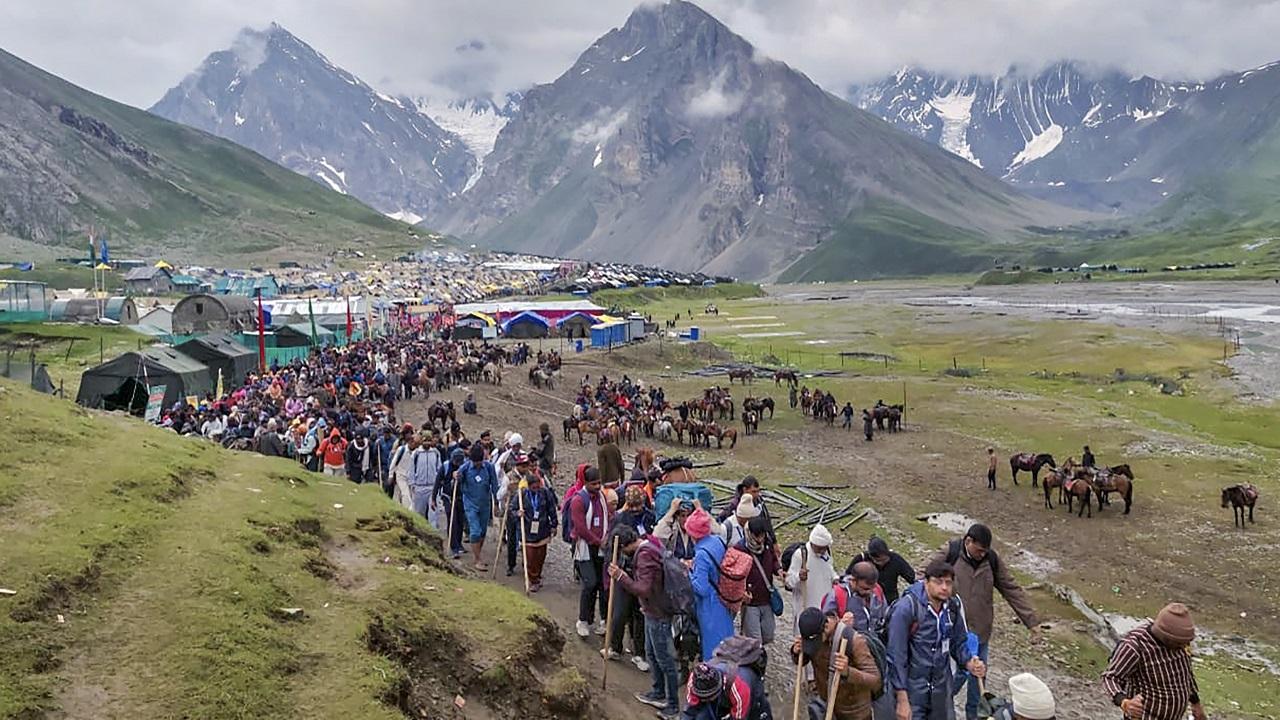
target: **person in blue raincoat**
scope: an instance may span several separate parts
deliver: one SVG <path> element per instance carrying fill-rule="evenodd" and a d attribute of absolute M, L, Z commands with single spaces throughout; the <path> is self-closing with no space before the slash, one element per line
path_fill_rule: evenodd
<path fill-rule="evenodd" d="M 910 586 L 892 608 L 889 622 L 887 651 L 891 678 L 891 688 L 895 695 L 897 720 L 954 720 L 953 694 L 954 679 L 950 661 L 979 677 L 985 677 L 985 665 L 969 648 L 962 602 L 953 595 L 954 570 L 943 561 L 934 560 L 925 570 L 925 579 Z"/>
<path fill-rule="evenodd" d="M 719 568 L 727 548 L 722 538 L 712 533 L 712 517 L 704 510 L 700 508 L 693 512 L 685 522 L 685 530 L 696 542 L 691 578 L 691 582 L 695 597 L 695 614 L 699 628 L 703 661 L 710 660 L 715 649 L 724 638 L 734 635 L 733 617 L 718 594 Z"/>

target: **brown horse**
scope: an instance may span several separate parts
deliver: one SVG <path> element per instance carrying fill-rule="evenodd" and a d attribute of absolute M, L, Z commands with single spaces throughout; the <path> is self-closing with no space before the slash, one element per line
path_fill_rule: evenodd
<path fill-rule="evenodd" d="M 744 426 L 744 431 L 747 436 L 758 433 L 759 417 L 756 411 L 752 410 L 745 410 L 741 415 Z"/>
<path fill-rule="evenodd" d="M 1024 453 L 1014 454 L 1009 459 L 1013 480 L 1016 486 L 1019 471 L 1029 471 L 1032 475 L 1033 481 L 1032 488 L 1036 487 L 1038 482 L 1038 474 L 1045 465 L 1057 470 L 1057 465 L 1051 454 L 1044 453 L 1040 454 Z"/>
<path fill-rule="evenodd" d="M 1099 510 L 1103 509 L 1104 504 L 1109 505 L 1108 494 L 1117 493 L 1123 497 L 1125 502 L 1124 514 L 1129 514 L 1132 505 L 1134 476 L 1128 464 L 1123 464 L 1106 468 L 1099 469 L 1095 472 L 1093 485 L 1098 498 Z"/>
<path fill-rule="evenodd" d="M 1256 487 L 1248 483 L 1229 486 L 1221 491 L 1221 505 L 1224 509 L 1230 504 L 1233 510 L 1233 525 L 1245 529 L 1245 509 L 1248 509 L 1248 523 L 1254 523 L 1253 512 L 1259 493 Z"/>
<path fill-rule="evenodd" d="M 775 386 L 778 386 L 783 380 L 787 381 L 789 385 L 796 385 L 798 381 L 797 373 L 793 370 L 778 370 L 773 373 L 773 378 L 775 381 Z"/>
<path fill-rule="evenodd" d="M 757 400 L 757 411 L 760 416 L 763 417 L 764 410 L 768 409 L 769 417 L 771 419 L 774 417 L 775 403 L 773 399 L 769 397 L 765 397 Z"/>
<path fill-rule="evenodd" d="M 571 433 L 576 429 L 578 429 L 580 444 L 582 444 L 581 430 L 579 426 L 581 423 L 572 417 L 569 417 L 564 419 L 562 423 L 563 429 L 564 440 L 568 442 L 571 438 Z"/>
<path fill-rule="evenodd" d="M 736 429 L 732 428 L 723 428 L 717 437 L 718 443 L 718 447 L 722 447 L 723 443 L 726 438 L 730 440 L 730 448 L 732 449 L 736 446 L 736 442 L 738 434 Z"/>
<path fill-rule="evenodd" d="M 733 384 L 734 379 L 741 380 L 745 384 L 751 383 L 754 378 L 754 370 L 744 368 L 742 369 L 732 369 L 727 372 L 730 384 Z"/>
<path fill-rule="evenodd" d="M 596 424 L 588 420 L 583 420 L 578 422 L 577 426 L 578 436 L 580 446 L 584 444 L 584 436 L 589 435 L 596 431 Z"/>
<path fill-rule="evenodd" d="M 1076 513 L 1079 518 L 1088 508 L 1088 516 L 1092 518 L 1092 505 L 1091 501 L 1092 487 L 1084 473 L 1061 468 L 1053 470 L 1042 483 L 1044 495 L 1045 506 L 1052 510 L 1051 493 L 1052 488 L 1058 488 L 1060 492 L 1060 504 L 1065 496 L 1069 514 L 1074 510 L 1074 501 L 1078 498 L 1081 502 L 1080 510 Z"/>

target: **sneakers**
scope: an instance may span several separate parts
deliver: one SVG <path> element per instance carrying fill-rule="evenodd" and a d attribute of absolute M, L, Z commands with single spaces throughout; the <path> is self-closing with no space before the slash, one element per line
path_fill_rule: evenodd
<path fill-rule="evenodd" d="M 606 626 L 604 620 L 600 620 L 595 623 L 594 629 L 594 633 L 597 635 L 604 636 L 606 633 Z"/>
<path fill-rule="evenodd" d="M 635 699 L 642 703 L 661 710 L 667 707 L 665 695 L 655 695 L 652 690 L 646 693 L 638 693 L 634 695 Z"/>
<path fill-rule="evenodd" d="M 641 672 L 648 672 L 650 669 L 650 664 L 641 656 L 636 655 L 631 657 L 631 660 L 634 666 Z"/>
<path fill-rule="evenodd" d="M 512 577 L 514 573 L 514 568 L 512 567 L 507 567 L 506 570 L 506 576 L 508 577 Z"/>
<path fill-rule="evenodd" d="M 599 652 L 602 656 L 611 661 L 616 661 L 620 657 L 619 653 L 610 649 L 603 649 Z"/>
<path fill-rule="evenodd" d="M 591 630 L 590 626 L 587 622 L 578 620 L 575 627 L 578 635 L 583 638 L 590 638 Z"/>
<path fill-rule="evenodd" d="M 657 717 L 663 720 L 675 720 L 680 717 L 681 714 L 679 708 L 673 708 L 665 707 L 657 712 Z"/>

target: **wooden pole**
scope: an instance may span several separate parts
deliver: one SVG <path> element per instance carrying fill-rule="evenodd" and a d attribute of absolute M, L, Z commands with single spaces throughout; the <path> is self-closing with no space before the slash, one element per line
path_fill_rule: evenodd
<path fill-rule="evenodd" d="M 529 594 L 531 585 L 529 576 L 527 546 L 527 538 L 525 529 L 524 514 L 525 510 L 523 500 L 523 491 L 517 487 L 519 510 L 518 526 L 519 530 L 519 538 L 521 545 L 521 554 L 524 573 L 525 589 L 526 594 Z"/>
<path fill-rule="evenodd" d="M 835 701 L 839 686 L 840 680 L 840 676 L 837 672 L 832 678 L 829 690 L 826 711 L 825 720 L 832 720 L 835 705 Z M 843 656 L 846 652 L 847 642 L 847 638 L 842 637 L 839 646 L 838 654 Z M 837 631 L 843 633 L 844 625 L 842 624 L 838 626 Z"/>
<path fill-rule="evenodd" d="M 613 611 L 616 594 L 611 583 L 607 607 L 606 620 L 606 628 L 603 652 L 604 668 L 602 675 L 602 690 L 607 689 L 607 679 L 609 663 L 609 651 L 611 642 Z M 619 546 L 619 538 L 615 535 L 613 539 L 612 550 L 612 564 L 617 565 Z"/>
<path fill-rule="evenodd" d="M 510 497 L 509 494 L 503 505 L 499 518 L 500 530 L 498 541 L 495 552 L 495 560 L 491 569 L 492 577 L 496 579 L 498 563 L 501 557 L 502 546 L 505 539 L 507 526 L 506 516 L 510 505 Z"/>
<path fill-rule="evenodd" d="M 803 674 L 804 656 L 802 648 L 797 658 L 792 720 L 800 720 L 800 713 L 803 679 Z"/>
<path fill-rule="evenodd" d="M 456 475 L 453 479 L 452 498 L 448 511 L 447 530 L 447 538 L 446 542 L 449 546 L 450 553 L 452 554 L 452 532 L 454 524 L 454 516 L 457 511 L 458 491 L 458 481 Z"/>

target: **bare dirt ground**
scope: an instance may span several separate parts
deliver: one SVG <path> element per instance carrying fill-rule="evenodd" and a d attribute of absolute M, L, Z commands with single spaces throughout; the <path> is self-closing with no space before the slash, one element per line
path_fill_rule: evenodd
<path fill-rule="evenodd" d="M 749 471 L 768 481 L 777 476 L 771 464 L 820 477 L 812 482 L 846 482 L 863 505 L 875 508 L 872 518 L 837 535 L 836 559 L 840 569 L 865 543 L 875 522 L 913 562 L 922 563 L 933 543 L 920 541 L 915 527 L 901 531 L 875 518 L 910 516 L 922 507 L 940 510 L 958 508 L 997 527 L 999 546 L 1013 562 L 1034 569 L 1037 556 L 1020 557 L 1018 547 L 1038 547 L 1048 536 L 1077 533 L 1081 525 L 1064 514 L 1048 514 L 1031 529 L 1022 521 L 1039 503 L 1027 488 L 1004 487 L 995 494 L 977 493 L 978 482 L 966 482 L 963 492 L 977 501 L 976 507 L 954 505 L 959 478 L 943 459 L 973 445 L 969 439 L 918 427 L 896 436 L 881 436 L 866 444 L 859 434 L 808 426 L 795 412 L 780 406 L 777 421 L 763 423 L 760 435 L 740 440 L 737 450 L 666 450 L 730 462 L 718 477 L 735 479 Z M 1071 648 L 1088 642 L 1090 627 L 1059 609 L 1046 591 L 1035 594 L 1044 611 L 1053 642 L 1033 647 L 1007 607 L 1000 605 L 992 662 L 992 689 L 1002 689 L 1008 676 L 1031 669 L 1049 682 L 1059 699 L 1059 718 L 1084 720 L 1106 716 L 1109 705 L 1094 680 L 1100 667 L 1090 668 L 1094 677 L 1080 676 Z M 619 365 L 636 378 L 635 354 L 647 352 L 644 347 L 608 356 L 572 357 L 565 366 L 566 384 L 549 393 L 530 388 L 517 368 L 509 371 L 503 387 L 476 387 L 480 416 L 461 419 L 470 435 L 489 428 L 497 435 L 511 428 L 532 439 L 540 422 L 548 422 L 558 434 L 556 419 L 563 416 L 572 395 L 569 385 L 584 373 L 620 375 Z M 649 678 L 624 661 L 610 667 L 608 693 L 598 693 L 600 676 L 599 637 L 580 642 L 573 631 L 578 596 L 566 548 L 557 542 L 549 555 L 544 590 L 535 597 L 548 609 L 568 639 L 569 657 L 589 678 L 598 702 L 603 698 L 608 718 L 652 717 L 650 710 L 631 700 L 630 694 L 648 689 Z M 564 443 L 557 433 L 557 450 L 561 473 L 554 485 L 563 490 L 570 469 L 581 461 L 595 462 L 595 444 Z M 769 679 L 775 710 L 791 702 L 791 681 L 783 663 L 772 663 Z M 676 391 L 677 397 L 707 381 L 659 376 L 650 371 L 640 376 Z M 774 653 L 779 655 L 791 621 L 789 615 L 780 620 Z M 420 422 L 425 406 L 415 402 L 400 411 L 408 418 Z M 521 577 L 506 578 L 500 569 L 498 581 L 517 589 L 524 587 Z M 441 396 L 458 400 L 464 392 L 456 389 Z M 1082 561 L 1089 553 L 1081 551 L 1072 562 Z M 1016 533 L 998 529 L 1025 527 Z M 918 530 L 933 538 L 926 527 Z"/>

